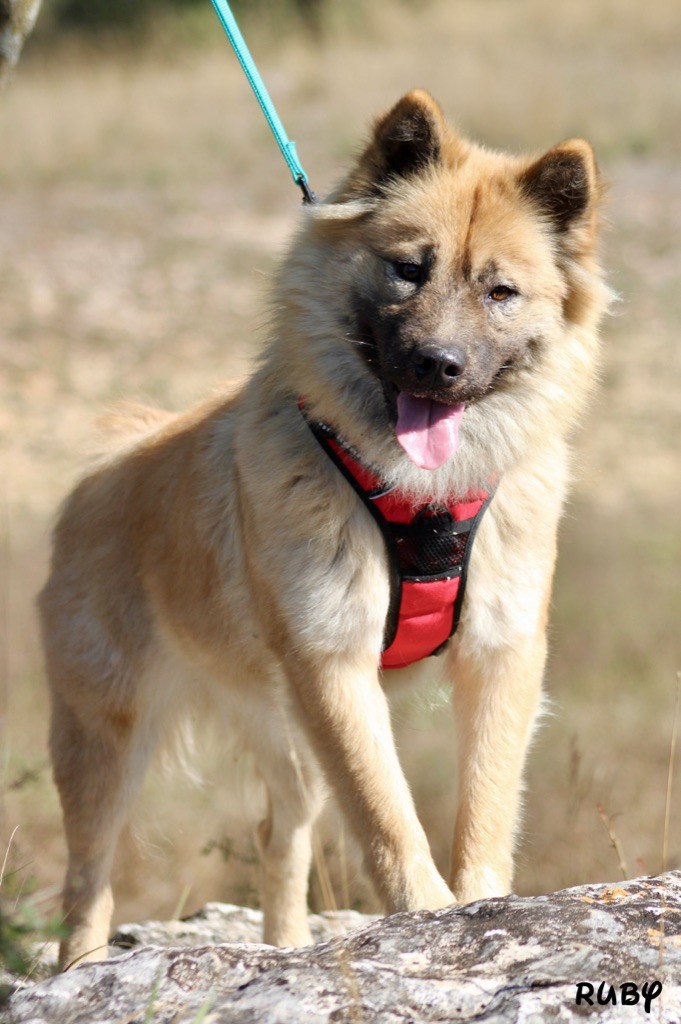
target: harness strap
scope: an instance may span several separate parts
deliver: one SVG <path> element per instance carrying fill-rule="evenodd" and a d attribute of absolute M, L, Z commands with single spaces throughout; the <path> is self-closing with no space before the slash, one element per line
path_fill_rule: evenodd
<path fill-rule="evenodd" d="M 415 508 L 412 500 L 384 481 L 362 462 L 358 453 L 336 435 L 328 424 L 307 418 L 302 401 L 298 406 L 310 430 L 327 455 L 354 489 L 380 528 L 386 548 L 390 586 L 390 599 L 383 640 L 382 668 L 403 667 L 425 657 L 439 654 L 458 627 L 464 599 L 467 572 L 475 534 L 494 493 L 483 491 L 443 504 L 425 502 Z"/>

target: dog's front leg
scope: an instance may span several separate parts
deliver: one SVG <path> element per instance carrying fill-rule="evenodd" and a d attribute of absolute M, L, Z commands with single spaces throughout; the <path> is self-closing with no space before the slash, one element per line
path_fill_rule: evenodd
<path fill-rule="evenodd" d="M 272 465 L 271 492 L 284 495 L 279 503 L 252 499 L 261 483 L 245 459 L 242 474 L 243 529 L 263 631 L 286 676 L 298 720 L 352 829 L 363 848 L 366 867 L 388 911 L 443 907 L 453 902 L 453 896 L 435 866 L 396 753 L 387 701 L 379 679 L 380 653 L 390 594 L 383 542 L 370 516 L 333 467 L 321 461 L 312 439 L 311 465 L 301 461 L 294 476 L 287 450 Z"/>
<path fill-rule="evenodd" d="M 453 903 L 453 897 L 434 865 L 424 831 L 417 817 L 410 792 L 399 763 L 393 739 L 387 701 L 379 681 L 375 659 L 355 655 L 315 657 L 314 661 L 299 657 L 287 659 L 287 671 L 296 691 L 313 744 L 339 802 L 364 850 L 366 866 L 388 912 L 424 908 L 434 909 Z"/>
<path fill-rule="evenodd" d="M 541 702 L 541 687 L 546 651 L 544 633 L 515 646 L 474 652 L 462 647 L 456 659 L 453 701 L 458 738 L 458 778 L 459 802 L 453 848 L 451 884 L 458 901 L 463 902 L 508 894 L 512 886 L 514 834 L 519 813 L 523 768 L 534 721 Z"/>

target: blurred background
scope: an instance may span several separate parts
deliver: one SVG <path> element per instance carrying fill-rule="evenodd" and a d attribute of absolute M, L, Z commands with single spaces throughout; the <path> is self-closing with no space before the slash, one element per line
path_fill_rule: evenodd
<path fill-rule="evenodd" d="M 681 298 L 678 239 L 681 228 L 681 8 L 676 0 L 579 0 L 557 5 L 537 0 L 278 0 L 237 5 L 249 44 L 315 189 L 323 193 L 353 158 L 373 116 L 414 85 L 429 89 L 464 133 L 495 148 L 539 150 L 578 134 L 594 143 L 609 189 L 604 260 L 620 300 L 605 326 L 602 388 L 577 439 L 576 484 L 562 528 L 547 679 L 550 712 L 537 736 L 529 766 L 524 827 L 518 850 L 517 890 L 533 894 L 591 880 L 609 880 L 681 865 L 681 756 L 668 792 L 679 648 Z M 47 700 L 33 604 L 46 573 L 50 526 L 56 507 L 84 465 L 97 417 L 120 398 L 137 398 L 179 410 L 249 367 L 260 342 L 268 279 L 299 215 L 299 196 L 207 0 L 47 0 L 10 86 L 0 97 L 0 862 L 5 861 L 1 907 L 31 923 L 52 916 L 65 862 L 60 813 L 46 756 Z M 199 730 L 197 763 L 204 782 L 194 786 L 179 773 L 153 772 L 119 852 L 116 921 L 187 914 L 209 899 L 257 904 L 257 861 L 236 799 L 239 781 L 222 754 L 221 736 Z M 401 698 L 394 713 L 400 751 L 439 866 L 446 871 L 455 805 L 453 739 L 446 691 L 435 689 Z M 312 887 L 312 906 L 376 906 L 358 868 L 357 853 L 330 810 L 319 832 L 320 856 Z"/>

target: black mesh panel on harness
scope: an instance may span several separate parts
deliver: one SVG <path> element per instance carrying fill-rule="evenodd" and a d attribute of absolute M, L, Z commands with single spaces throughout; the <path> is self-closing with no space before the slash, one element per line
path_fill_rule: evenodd
<path fill-rule="evenodd" d="M 401 575 L 406 579 L 417 580 L 427 580 L 446 577 L 460 571 L 464 561 L 470 533 L 471 522 L 457 523 L 445 506 L 430 505 L 420 511 L 409 524 L 391 523 L 390 527 L 395 543 L 395 550 Z"/>

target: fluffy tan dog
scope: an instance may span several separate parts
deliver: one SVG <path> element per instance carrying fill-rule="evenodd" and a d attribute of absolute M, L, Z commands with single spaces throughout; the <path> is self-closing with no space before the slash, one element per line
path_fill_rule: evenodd
<path fill-rule="evenodd" d="M 209 691 L 222 693 L 234 732 L 250 747 L 267 790 L 269 812 L 258 828 L 266 941 L 280 946 L 309 943 L 306 904 L 312 825 L 330 786 L 363 848 L 366 867 L 388 912 L 441 906 L 509 893 L 523 763 L 540 699 L 557 528 L 568 477 L 567 437 L 593 384 L 598 325 L 609 299 L 595 256 L 599 180 L 591 148 L 579 139 L 563 143 L 539 157 L 515 157 L 487 151 L 458 137 L 430 95 L 415 90 L 377 121 L 370 143 L 349 175 L 327 200 L 309 209 L 277 276 L 271 341 L 254 375 L 237 391 L 180 416 L 139 409 L 118 425 L 118 448 L 69 496 L 57 525 L 52 573 L 39 601 L 53 708 L 51 746 L 70 854 L 63 905 L 70 932 L 60 962 L 104 956 L 113 905 L 109 878 L 117 837 L 152 752 L 188 701 Z M 309 427 L 335 438 L 342 451 L 413 509 L 445 509 L 475 494 L 495 492 L 466 556 L 469 583 L 446 613 L 456 631 L 437 662 L 421 660 L 418 672 L 442 666 L 452 680 L 459 744 L 458 809 L 449 881 L 437 872 L 395 752 L 385 692 L 403 673 L 380 667 L 389 619 L 394 627 L 400 581 L 394 575 L 386 532 Z M 461 575 L 461 559 L 446 578 Z"/>

